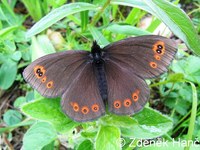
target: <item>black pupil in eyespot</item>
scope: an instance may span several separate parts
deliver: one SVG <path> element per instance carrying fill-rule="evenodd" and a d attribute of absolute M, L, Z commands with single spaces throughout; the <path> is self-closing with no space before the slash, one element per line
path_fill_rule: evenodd
<path fill-rule="evenodd" d="M 155 51 L 160 54 L 162 52 L 159 48 L 158 50 Z"/>
<path fill-rule="evenodd" d="M 40 73 L 41 71 L 40 67 L 39 69 L 36 70 L 36 73 Z"/>
<path fill-rule="evenodd" d="M 129 105 L 129 102 L 126 102 L 126 105 Z"/>
<path fill-rule="evenodd" d="M 164 47 L 161 45 L 156 46 L 159 48 L 157 49 L 162 49 Z"/>
<path fill-rule="evenodd" d="M 97 107 L 94 107 L 94 110 L 97 110 Z"/>
<path fill-rule="evenodd" d="M 41 72 L 38 74 L 39 76 L 40 77 L 44 74 Z"/>
<path fill-rule="evenodd" d="M 119 103 L 116 103 L 115 106 L 118 107 L 119 107 Z"/>

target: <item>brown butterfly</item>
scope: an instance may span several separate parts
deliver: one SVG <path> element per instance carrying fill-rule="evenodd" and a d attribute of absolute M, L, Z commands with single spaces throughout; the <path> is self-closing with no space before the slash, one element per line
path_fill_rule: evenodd
<path fill-rule="evenodd" d="M 105 114 L 106 105 L 108 105 L 108 110 L 112 113 L 120 115 L 131 115 L 141 110 L 148 100 L 150 93 L 148 86 L 145 81 L 145 79 L 153 78 L 167 71 L 167 68 L 173 59 L 178 47 L 173 40 L 161 36 L 149 35 L 148 36 L 132 37 L 110 44 L 102 49 L 96 42 L 94 42 L 90 52 L 82 50 L 73 50 L 47 55 L 40 58 L 31 63 L 23 72 L 24 79 L 43 96 L 51 98 L 58 97 L 62 97 L 61 105 L 64 112 L 72 119 L 79 122 L 90 121 L 96 119 Z"/>

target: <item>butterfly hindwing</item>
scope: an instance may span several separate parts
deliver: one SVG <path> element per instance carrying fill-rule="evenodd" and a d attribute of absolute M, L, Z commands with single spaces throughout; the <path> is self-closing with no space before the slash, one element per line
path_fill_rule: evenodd
<path fill-rule="evenodd" d="M 105 69 L 108 86 L 108 107 L 110 112 L 121 115 L 130 115 L 135 113 L 139 111 L 143 108 L 147 101 L 149 97 L 150 92 L 148 87 L 145 81 L 141 78 L 130 71 L 129 68 L 124 68 L 115 62 L 111 60 L 107 61 L 106 60 Z"/>
<path fill-rule="evenodd" d="M 86 63 L 88 55 L 88 52 L 84 51 L 66 51 L 64 52 L 56 53 L 47 55 L 40 58 L 31 63 L 24 71 L 23 74 L 24 79 L 35 89 L 43 96 L 52 98 L 55 97 L 61 96 L 64 90 L 71 84 L 74 79 L 74 76 L 82 71 L 84 66 Z"/>
<path fill-rule="evenodd" d="M 122 67 L 129 69 L 133 74 L 137 74 L 143 78 L 152 78 L 157 76 L 167 71 L 167 68 L 171 62 L 177 50 L 175 42 L 172 40 L 161 36 L 149 35 L 147 36 L 143 36 L 127 38 L 127 39 L 116 42 L 105 47 L 103 50 L 105 53 L 105 59 L 109 60 L 109 59 L 115 62 Z"/>
<path fill-rule="evenodd" d="M 101 97 L 98 87 L 98 83 L 96 78 L 94 69 L 92 63 L 88 63 L 80 74 L 73 77 L 75 78 L 73 82 L 64 92 L 61 103 L 63 111 L 71 118 L 76 121 L 80 122 L 89 121 L 96 119 L 105 114 L 105 106 Z"/>

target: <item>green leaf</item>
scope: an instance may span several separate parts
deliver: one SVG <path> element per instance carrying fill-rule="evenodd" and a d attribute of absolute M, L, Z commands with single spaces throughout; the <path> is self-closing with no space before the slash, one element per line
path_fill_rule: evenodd
<path fill-rule="evenodd" d="M 140 1 L 120 0 L 112 0 L 111 2 L 112 4 L 116 4 L 128 6 L 135 7 L 142 9 L 150 13 L 155 16 L 159 19 L 163 21 L 172 31 L 175 34 L 186 43 L 189 48 L 195 52 L 195 53 L 200 54 L 200 38 L 199 38 L 191 21 L 187 15 L 181 9 L 169 2 L 165 0 L 161 1 L 162 0 L 146 0 Z"/>
<path fill-rule="evenodd" d="M 19 108 L 20 108 L 20 106 L 26 102 L 26 98 L 23 96 L 21 96 L 17 98 L 14 102 L 14 107 Z"/>
<path fill-rule="evenodd" d="M 22 55 L 20 51 L 15 51 L 11 57 L 14 61 L 19 61 L 21 59 Z"/>
<path fill-rule="evenodd" d="M 103 47 L 109 44 L 109 40 L 108 42 L 107 39 L 103 36 L 101 32 L 97 30 L 98 29 L 90 25 L 88 27 L 92 35 L 94 40 L 97 41 L 98 44 L 102 47 Z"/>
<path fill-rule="evenodd" d="M 23 106 L 22 107 L 22 111 L 24 114 L 36 119 L 49 122 L 50 123 L 51 123 L 58 132 L 64 133 L 72 129 L 79 124 L 73 121 L 63 114 L 63 113 L 60 108 L 60 100 L 58 99 L 51 99 L 43 98 L 45 99 L 38 100 L 28 103 Z"/>
<path fill-rule="evenodd" d="M 129 25 L 117 24 L 113 24 L 106 28 L 106 30 L 107 30 L 114 33 L 129 35 L 146 35 L 151 34 L 150 32 L 134 27 Z"/>
<path fill-rule="evenodd" d="M 11 126 L 17 124 L 22 121 L 22 116 L 18 111 L 14 110 L 10 110 L 6 111 L 7 112 L 3 115 L 3 119 L 5 123 L 9 126 Z"/>
<path fill-rule="evenodd" d="M 165 134 L 171 129 L 173 124 L 171 119 L 166 116 L 163 115 L 159 112 L 149 108 L 145 108 L 140 112 L 138 113 L 133 116 L 134 119 L 137 120 L 138 124 L 132 125 L 133 126 L 121 127 L 121 129 L 122 135 L 126 137 L 139 138 L 149 139 L 157 137 Z"/>
<path fill-rule="evenodd" d="M 97 131 L 89 132 L 82 131 L 81 134 L 82 137 L 88 138 L 92 138 L 96 137 L 97 133 Z"/>
<path fill-rule="evenodd" d="M 147 5 L 142 0 L 138 1 L 130 0 L 132 1 L 128 0 L 111 0 L 111 4 L 123 5 L 133 7 L 139 8 L 144 10 L 148 12 L 151 12 L 151 8 Z"/>
<path fill-rule="evenodd" d="M 7 60 L 6 61 L 6 62 L 1 65 L 0 70 L 0 88 L 4 89 L 5 90 L 12 86 L 12 85 L 15 80 L 17 73 L 17 64 L 13 61 L 9 59 Z"/>
<path fill-rule="evenodd" d="M 33 19 L 35 21 L 37 21 L 42 18 L 43 13 L 42 12 L 42 7 L 41 9 L 42 5 L 42 2 L 39 1 L 31 0 L 22 0 L 23 3 L 28 11 L 30 15 Z M 44 4 L 46 1 L 43 2 Z M 34 4 L 34 8 L 33 6 Z"/>
<path fill-rule="evenodd" d="M 46 35 L 41 35 L 36 38 L 34 36 L 32 39 L 31 51 L 32 49 L 32 61 L 47 54 L 54 53 L 55 51 L 55 49 L 50 41 Z"/>
<path fill-rule="evenodd" d="M 78 150 L 93 150 L 94 148 L 93 143 L 89 140 L 87 139 L 85 140 L 81 143 L 79 145 L 77 149 Z"/>
<path fill-rule="evenodd" d="M 118 150 L 122 149 L 120 147 L 120 132 L 119 128 L 111 126 L 101 126 L 97 135 L 95 146 L 95 149 L 98 150 Z"/>
<path fill-rule="evenodd" d="M 153 10 L 150 12 L 154 12 L 158 18 L 164 22 L 174 33 L 175 34 L 186 43 L 187 46 L 196 53 L 200 55 L 200 39 L 191 21 L 184 11 L 180 9 L 180 8 L 165 0 L 162 1 L 158 0 L 142 0 Z"/>
<path fill-rule="evenodd" d="M 6 39 L 7 38 L 9 34 L 13 33 L 13 32 L 20 27 L 17 26 L 10 26 L 12 27 L 8 27 L 0 30 L 0 34 L 1 40 Z"/>
<path fill-rule="evenodd" d="M 131 116 L 126 116 L 110 115 L 106 115 L 106 116 L 101 118 L 101 120 L 102 120 L 104 124 L 111 125 L 119 127 L 130 127 L 130 128 L 135 125 L 138 125 L 138 123 L 135 119 L 130 117 Z"/>
<path fill-rule="evenodd" d="M 167 78 L 167 82 L 173 82 L 174 83 L 184 81 L 184 75 L 181 73 L 177 73 L 173 74 L 169 74 L 169 76 Z"/>
<path fill-rule="evenodd" d="M 172 70 L 176 73 L 182 73 L 184 76 L 184 78 L 190 81 L 200 84 L 200 65 L 196 65 L 199 64 L 200 60 L 200 58 L 195 56 L 190 56 L 185 59 L 175 62 L 172 65 Z"/>
<path fill-rule="evenodd" d="M 191 81 L 190 84 L 192 88 L 193 96 L 192 100 L 193 98 L 192 104 L 190 121 L 187 135 L 187 140 L 190 141 L 193 139 L 193 135 L 196 121 L 197 113 L 198 101 L 197 90 L 195 86 Z M 184 148 L 187 150 L 189 150 L 191 145 L 191 143 L 190 143 Z"/>
<path fill-rule="evenodd" d="M 29 37 L 30 37 L 37 34 L 46 29 L 58 21 L 69 15 L 79 12 L 87 10 L 96 10 L 97 8 L 97 6 L 87 3 L 78 2 L 76 3 L 72 3 L 64 5 L 59 8 L 55 9 L 47 15 L 44 17 L 38 22 L 28 31 L 26 36 Z"/>
<path fill-rule="evenodd" d="M 40 150 L 46 145 L 50 143 L 57 138 L 57 135 L 55 129 L 49 123 L 43 122 L 39 122 L 35 124 L 34 124 L 25 134 L 23 138 L 23 147 L 21 147 L 25 150 Z"/>
<path fill-rule="evenodd" d="M 26 120 L 24 121 L 19 123 L 8 127 L 2 128 L 4 127 L 0 128 L 0 134 L 2 134 L 2 133 L 11 131 L 16 128 L 23 126 L 27 126 L 31 125 L 36 121 L 30 120 Z"/>

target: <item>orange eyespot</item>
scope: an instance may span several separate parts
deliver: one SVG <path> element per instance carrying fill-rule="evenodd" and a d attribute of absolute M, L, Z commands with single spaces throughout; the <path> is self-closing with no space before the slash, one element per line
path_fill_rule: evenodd
<path fill-rule="evenodd" d="M 35 66 L 34 68 L 34 72 L 37 78 L 42 78 L 44 75 L 46 71 L 43 66 Z"/>
<path fill-rule="evenodd" d="M 158 55 L 154 55 L 154 58 L 157 60 L 161 60 L 161 57 Z"/>
<path fill-rule="evenodd" d="M 84 114 L 88 114 L 89 112 L 89 108 L 87 106 L 83 106 L 81 110 L 82 113 Z"/>
<path fill-rule="evenodd" d="M 46 85 L 46 86 L 48 89 L 53 87 L 53 81 L 49 81 Z"/>
<path fill-rule="evenodd" d="M 97 112 L 99 111 L 99 105 L 95 104 L 93 105 L 92 106 L 92 111 Z"/>
<path fill-rule="evenodd" d="M 132 98 L 134 102 L 137 102 L 139 98 L 139 94 L 140 92 L 141 91 L 137 90 L 132 94 Z"/>
<path fill-rule="evenodd" d="M 124 104 L 125 107 L 130 107 L 132 103 L 130 99 L 125 99 L 123 104 Z"/>
<path fill-rule="evenodd" d="M 45 75 L 41 80 L 42 83 L 46 82 L 46 78 L 47 79 Z"/>
<path fill-rule="evenodd" d="M 77 112 L 79 111 L 79 105 L 76 103 L 71 103 L 72 106 L 74 111 Z"/>
<path fill-rule="evenodd" d="M 120 100 L 115 100 L 114 103 L 114 107 L 117 109 L 121 107 L 121 103 Z"/>
<path fill-rule="evenodd" d="M 153 62 L 151 62 L 149 63 L 150 67 L 155 68 L 153 69 L 157 68 L 157 63 Z"/>
<path fill-rule="evenodd" d="M 152 50 L 156 53 L 160 55 L 163 55 L 165 51 L 165 45 L 163 41 L 157 41 L 153 46 Z"/>

